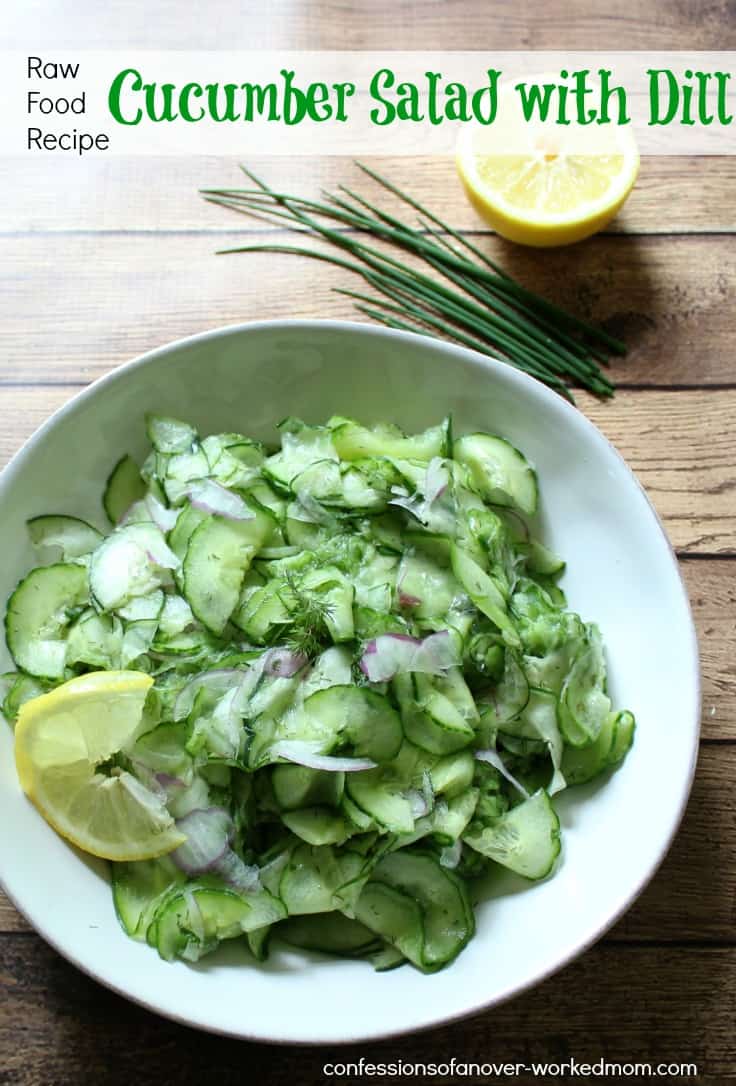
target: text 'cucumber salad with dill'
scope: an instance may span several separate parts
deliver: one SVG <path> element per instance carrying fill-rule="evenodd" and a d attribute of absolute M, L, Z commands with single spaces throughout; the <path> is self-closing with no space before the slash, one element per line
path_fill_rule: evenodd
<path fill-rule="evenodd" d="M 163 958 L 197 960 L 227 939 L 242 937 L 258 960 L 266 957 L 271 937 L 296 947 L 370 959 L 379 970 L 408 962 L 425 972 L 450 964 L 472 936 L 483 876 L 498 864 L 532 881 L 550 875 L 561 848 L 553 795 L 588 780 L 620 763 L 632 743 L 634 718 L 610 705 L 600 632 L 569 610 L 557 582 L 564 563 L 530 535 L 525 520 L 537 509 L 537 475 L 522 454 L 501 438 L 478 432 L 453 439 L 449 421 L 409 437 L 393 425 L 366 426 L 339 416 L 317 426 L 287 418 L 276 452 L 236 432 L 201 437 L 188 423 L 151 415 L 146 419 L 152 450 L 140 468 L 126 455 L 112 471 L 102 502 L 113 527 L 107 534 L 74 517 L 44 514 L 28 522 L 32 540 L 51 560 L 24 577 L 9 600 L 5 631 L 18 671 L 4 677 L 3 713 L 16 725 L 16 761 L 22 786 L 50 823 L 82 848 L 111 860 L 114 904 L 126 933 L 155 947 Z"/>

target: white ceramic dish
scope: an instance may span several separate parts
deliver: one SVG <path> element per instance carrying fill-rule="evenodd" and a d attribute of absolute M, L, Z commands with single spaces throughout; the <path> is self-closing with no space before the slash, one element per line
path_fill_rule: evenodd
<path fill-rule="evenodd" d="M 106 985 L 159 1013 L 208 1030 L 274 1042 L 331 1043 L 382 1037 L 452 1020 L 501 1002 L 549 975 L 597 939 L 629 906 L 662 860 L 683 813 L 694 769 L 699 729 L 699 685 L 697 647 L 688 602 L 668 541 L 642 489 L 617 453 L 585 417 L 538 383 L 499 362 L 429 339 L 345 322 L 269 322 L 215 330 L 153 351 L 97 381 L 49 419 L 17 455 L 0 477 L 0 517 L 4 539 L 0 592 L 3 601 L 33 561 L 23 522 L 43 512 L 70 512 L 104 523 L 99 498 L 109 469 L 124 451 L 141 456 L 145 447 L 143 412 L 154 409 L 193 420 L 204 431 L 238 430 L 272 440 L 276 421 L 291 413 L 319 422 L 333 413 L 397 422 L 412 431 L 453 412 L 456 432 L 481 428 L 505 435 L 537 464 L 541 486 L 540 528 L 549 544 L 569 560 L 564 583 L 572 607 L 600 624 L 608 651 L 610 685 L 616 704 L 633 709 L 639 722 L 635 744 L 623 767 L 601 786 L 577 788 L 557 799 L 565 843 L 556 876 L 535 886 L 508 877 L 477 910 L 478 934 L 450 969 L 425 977 L 409 967 L 379 975 L 365 964 L 278 951 L 264 966 L 248 965 L 244 953 L 231 946 L 196 966 L 163 963 L 151 948 L 129 941 L 117 924 L 104 864 L 83 857 L 50 829 L 20 791 L 14 768 L 11 729 L 0 727 L 0 875 L 7 892 L 41 935 L 70 961 Z M 11 664 L 4 649 L 3 671 Z"/>

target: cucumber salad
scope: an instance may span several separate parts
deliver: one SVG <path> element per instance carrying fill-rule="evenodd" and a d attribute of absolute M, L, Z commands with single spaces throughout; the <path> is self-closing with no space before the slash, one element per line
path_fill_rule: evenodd
<path fill-rule="evenodd" d="M 280 446 L 272 449 L 236 432 L 201 436 L 188 423 L 152 414 L 146 421 L 152 450 L 140 466 L 126 454 L 113 469 L 102 499 L 111 527 L 104 532 L 72 516 L 42 515 L 29 521 L 30 537 L 44 560 L 22 580 L 8 602 L 5 632 L 18 671 L 4 676 L 3 713 L 13 723 L 31 700 L 89 672 L 147 673 L 143 716 L 129 745 L 91 766 L 97 782 L 114 773 L 135 799 L 175 828 L 165 855 L 111 862 L 114 906 L 127 935 L 152 945 L 164 959 L 196 961 L 227 939 L 241 938 L 260 961 L 273 939 L 294 947 L 368 959 L 380 970 L 407 962 L 427 973 L 450 964 L 475 933 L 474 902 L 482 898 L 484 876 L 501 866 L 530 881 L 551 875 L 561 848 L 554 794 L 604 773 L 622 761 L 633 740 L 634 717 L 610 704 L 599 629 L 569 610 L 558 582 L 565 564 L 530 534 L 527 520 L 537 511 L 537 475 L 525 456 L 500 437 L 478 432 L 454 438 L 449 420 L 412 436 L 387 423 L 368 427 L 342 416 L 314 426 L 290 417 L 280 425 Z"/>

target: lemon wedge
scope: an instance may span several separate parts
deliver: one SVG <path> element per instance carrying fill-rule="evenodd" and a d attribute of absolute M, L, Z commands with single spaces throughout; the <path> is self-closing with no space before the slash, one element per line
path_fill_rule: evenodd
<path fill-rule="evenodd" d="M 551 247 L 579 241 L 602 229 L 619 211 L 637 179 L 640 157 L 631 128 L 612 125 L 555 124 L 552 112 L 544 122 L 537 119 L 527 122 L 522 112 L 521 99 L 510 84 L 499 90 L 498 113 L 492 126 L 466 125 L 461 129 L 456 152 L 456 165 L 467 194 L 479 214 L 504 238 L 530 246 Z M 528 77 L 528 83 L 544 83 L 546 76 Z"/>
<path fill-rule="evenodd" d="M 79 848 L 96 856 L 114 860 L 138 860 L 152 858 L 171 851 L 185 840 L 159 797 L 145 787 L 129 772 L 113 765 L 106 771 L 104 767 L 114 756 L 131 748 L 141 729 L 144 702 L 153 679 L 140 672 L 112 671 L 91 673 L 71 680 L 48 693 L 25 702 L 20 710 L 15 731 L 15 754 L 17 771 L 22 788 L 50 825 Z"/>

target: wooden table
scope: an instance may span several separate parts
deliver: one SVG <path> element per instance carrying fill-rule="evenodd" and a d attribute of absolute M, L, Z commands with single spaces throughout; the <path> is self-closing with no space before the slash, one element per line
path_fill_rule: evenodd
<path fill-rule="evenodd" d="M 389 1060 L 552 1060 L 695 1061 L 704 1082 L 721 1083 L 736 1075 L 733 1021 L 736 960 L 734 845 L 736 841 L 736 633 L 736 436 L 735 160 L 647 159 L 625 212 L 603 235 L 572 249 L 540 255 L 507 246 L 487 235 L 463 198 L 448 162 L 439 160 L 375 160 L 378 167 L 442 209 L 444 216 L 501 257 L 523 282 L 623 335 L 631 353 L 613 367 L 619 394 L 608 404 L 580 396 L 581 407 L 617 445 L 651 495 L 679 556 L 700 633 L 704 684 L 703 740 L 693 794 L 680 834 L 660 871 L 634 907 L 602 942 L 539 988 L 477 1019 L 410 1038 L 350 1050 L 278 1049 L 216 1039 L 156 1018 L 95 984 L 53 952 L 0 896 L 0 1082 L 38 1086 L 87 1083 L 167 1083 L 322 1082 L 322 1063 L 330 1058 Z M 6 348 L 0 359 L 0 456 L 4 462 L 43 419 L 88 382 L 130 357 L 169 340 L 221 324 L 263 317 L 353 316 L 349 301 L 330 291 L 343 278 L 327 267 L 267 256 L 215 258 L 214 250 L 258 233 L 247 221 L 201 203 L 197 187 L 238 182 L 234 162 L 201 158 L 74 161 L 2 160 L 2 309 Z M 188 9 L 173 0 L 125 5 L 125 30 L 114 35 L 97 5 L 76 3 L 63 12 L 41 0 L 9 15 L 9 45 L 32 50 L 133 45 L 162 48 L 282 47 L 303 48 L 736 48 L 736 17 L 727 5 L 620 2 L 609 7 L 580 0 L 421 3 L 405 0 L 282 2 L 247 12 L 234 0 Z M 349 161 L 316 158 L 261 163 L 263 174 L 304 191 L 355 178 Z"/>

